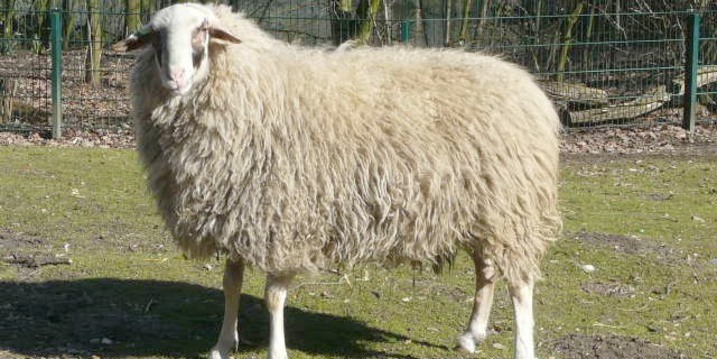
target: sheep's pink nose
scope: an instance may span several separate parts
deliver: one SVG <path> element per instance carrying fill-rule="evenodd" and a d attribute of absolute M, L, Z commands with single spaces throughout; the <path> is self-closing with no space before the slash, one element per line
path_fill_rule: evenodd
<path fill-rule="evenodd" d="M 185 84 L 185 72 L 184 68 L 176 68 L 170 70 L 170 79 L 176 83 L 178 89 L 184 88 Z"/>

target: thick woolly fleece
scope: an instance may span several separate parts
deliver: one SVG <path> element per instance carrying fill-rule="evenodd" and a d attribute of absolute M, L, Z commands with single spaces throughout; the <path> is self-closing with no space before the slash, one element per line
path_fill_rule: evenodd
<path fill-rule="evenodd" d="M 403 262 L 438 264 L 454 256 L 458 248 L 477 251 L 513 284 L 539 277 L 539 260 L 560 229 L 557 201 L 559 120 L 550 101 L 524 70 L 494 57 L 448 50 L 389 48 L 329 52 L 286 45 L 260 30 L 255 24 L 225 7 L 210 7 L 224 25 L 243 42 L 233 45 L 211 43 L 209 51 L 210 74 L 186 95 L 172 97 L 161 85 L 151 46 L 138 56 L 132 79 L 132 95 L 140 153 L 149 174 L 149 182 L 167 224 L 180 247 L 192 257 L 205 257 L 220 251 L 272 274 L 314 270 L 339 264 L 349 266 L 374 260 L 388 265 Z"/>

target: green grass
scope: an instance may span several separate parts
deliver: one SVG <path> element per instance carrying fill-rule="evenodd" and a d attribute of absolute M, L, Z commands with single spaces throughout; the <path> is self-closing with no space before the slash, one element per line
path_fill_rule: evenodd
<path fill-rule="evenodd" d="M 0 147 L 0 228 L 19 237 L 0 238 L 2 255 L 69 255 L 72 265 L 29 268 L 0 263 L 0 357 L 58 357 L 63 355 L 154 358 L 201 357 L 214 342 L 222 315 L 221 262 L 217 260 L 202 263 L 185 260 L 174 246 L 154 208 L 134 152 L 121 150 L 31 147 Z M 536 296 L 536 336 L 540 358 L 561 357 L 553 349 L 555 341 L 572 333 L 613 334 L 644 339 L 695 358 L 717 356 L 717 281 L 717 218 L 717 158 L 660 157 L 584 158 L 567 161 L 562 170 L 561 205 L 565 220 L 565 236 L 553 246 L 544 263 L 544 280 L 538 284 Z M 473 274 L 467 258 L 461 255 L 453 268 L 440 276 L 403 267 L 389 271 L 371 265 L 343 275 L 328 274 L 298 278 L 290 292 L 287 311 L 287 340 L 292 358 L 447 358 L 459 356 L 451 350 L 470 313 Z M 240 358 L 266 357 L 268 317 L 262 305 L 263 273 L 249 270 L 242 302 Z M 512 358 L 512 309 L 504 286 L 500 285 L 492 317 L 492 328 L 498 332 L 482 344 L 475 358 Z M 582 232 L 618 235 L 631 252 L 579 238 Z M 585 284 L 619 285 L 633 290 L 627 297 L 586 292 Z M 579 267 L 587 263 L 598 268 L 588 274 Z M 103 338 L 112 339 L 112 345 L 97 342 Z"/>

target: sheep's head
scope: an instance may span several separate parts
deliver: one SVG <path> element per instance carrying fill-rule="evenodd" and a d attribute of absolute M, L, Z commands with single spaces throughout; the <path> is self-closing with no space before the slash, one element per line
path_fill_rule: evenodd
<path fill-rule="evenodd" d="M 225 44 L 242 42 L 222 25 L 214 13 L 207 7 L 195 4 L 179 4 L 164 8 L 155 14 L 149 23 L 140 30 L 114 45 L 113 49 L 122 52 L 142 48 L 148 45 L 152 47 L 157 68 L 163 85 L 174 95 L 184 95 L 192 88 L 194 84 L 206 78 L 209 72 L 208 54 L 210 40 Z"/>

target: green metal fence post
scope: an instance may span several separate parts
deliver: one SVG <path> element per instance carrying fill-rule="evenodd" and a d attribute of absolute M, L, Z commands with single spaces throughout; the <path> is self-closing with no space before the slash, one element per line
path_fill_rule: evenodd
<path fill-rule="evenodd" d="M 407 43 L 411 40 L 412 36 L 412 22 L 409 20 L 405 20 L 401 22 L 400 30 L 400 34 L 401 42 L 405 44 L 406 43 Z"/>
<path fill-rule="evenodd" d="M 700 13 L 695 12 L 690 15 L 689 20 L 688 35 L 686 41 L 685 83 L 684 106 L 684 111 L 682 127 L 690 132 L 694 131 L 696 114 L 695 112 L 697 101 L 697 86 L 699 62 L 700 25 L 701 19 Z"/>
<path fill-rule="evenodd" d="M 62 64 L 62 39 L 63 35 L 62 16 L 62 11 L 56 7 L 51 10 L 51 26 L 52 32 L 51 39 L 52 73 L 52 134 L 53 138 L 57 139 L 61 137 L 62 115 L 62 91 L 61 86 Z"/>

